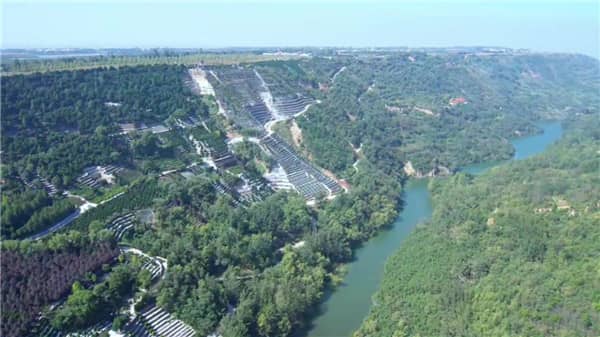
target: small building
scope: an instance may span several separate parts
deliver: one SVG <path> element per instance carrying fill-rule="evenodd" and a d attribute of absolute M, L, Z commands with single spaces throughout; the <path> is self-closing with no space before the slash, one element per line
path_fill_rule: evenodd
<path fill-rule="evenodd" d="M 459 104 L 466 104 L 468 103 L 466 99 L 465 98 L 461 96 L 462 97 L 458 97 L 452 98 L 450 99 L 449 103 L 451 106 L 455 106 Z"/>

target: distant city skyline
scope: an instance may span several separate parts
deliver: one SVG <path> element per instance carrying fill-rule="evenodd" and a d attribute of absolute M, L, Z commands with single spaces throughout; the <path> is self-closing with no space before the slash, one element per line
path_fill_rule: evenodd
<path fill-rule="evenodd" d="M 183 48 L 334 46 L 332 47 L 423 47 L 494 46 L 546 52 L 580 53 L 600 57 L 600 4 L 596 1 L 469 1 L 377 1 L 373 2 L 353 1 L 284 1 L 278 2 L 226 1 L 222 2 L 202 1 L 184 1 L 169 3 L 136 1 L 114 2 L 83 2 L 9 1 L 2 4 L 2 48 L 123 48 L 134 47 L 149 48 L 160 47 Z"/>

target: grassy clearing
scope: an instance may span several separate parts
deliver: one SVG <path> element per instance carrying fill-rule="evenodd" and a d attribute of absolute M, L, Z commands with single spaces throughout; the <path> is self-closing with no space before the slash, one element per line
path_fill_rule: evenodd
<path fill-rule="evenodd" d="M 289 144 L 297 148 L 294 141 L 293 142 L 293 137 L 292 133 L 290 129 L 291 122 L 287 121 L 283 121 L 276 123 L 273 127 L 273 131 L 283 139 Z"/>
<path fill-rule="evenodd" d="M 116 187 L 105 190 L 101 194 L 96 196 L 91 200 L 90 201 L 94 203 L 99 203 L 105 200 L 107 200 L 113 197 L 118 194 L 126 191 L 127 190 L 127 186 L 116 186 Z"/>

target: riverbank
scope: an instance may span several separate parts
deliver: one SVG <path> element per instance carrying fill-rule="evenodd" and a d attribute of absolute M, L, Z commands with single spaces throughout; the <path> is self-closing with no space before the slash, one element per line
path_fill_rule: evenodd
<path fill-rule="evenodd" d="M 599 256 L 600 250 L 597 239 L 600 232 L 597 222 L 600 217 L 600 190 L 594 187 L 600 185 L 597 129 L 600 125 L 597 120 L 568 127 L 569 131 L 557 144 L 526 160 L 514 160 L 477 176 L 461 174 L 447 179 L 434 179 L 429 185 L 434 205 L 432 219 L 424 226 L 419 226 L 387 261 L 382 282 L 372 301 L 376 304 L 353 337 L 410 336 L 596 336 L 600 330 L 600 316 L 595 307 L 595 294 L 600 294 L 600 284 L 596 270 L 597 260 L 589 257 Z"/>
<path fill-rule="evenodd" d="M 355 251 L 355 260 L 347 265 L 348 272 L 339 286 L 325 295 L 323 301 L 318 309 L 318 313 L 303 336 L 314 337 L 339 337 L 350 336 L 360 325 L 369 312 L 372 302 L 372 296 L 378 288 L 382 278 L 384 266 L 386 261 L 418 224 L 430 219 L 433 209 L 431 203 L 431 196 L 427 188 L 428 179 L 409 180 L 404 191 L 404 206 L 396 221 L 391 225 L 390 229 L 381 232 Z M 513 160 L 523 159 L 541 152 L 549 145 L 562 136 L 562 128 L 559 122 L 545 122 L 538 125 L 544 130 L 543 134 L 521 138 L 511 141 L 516 150 Z M 479 174 L 492 167 L 501 163 L 486 163 L 465 167 L 462 171 L 474 174 Z"/>

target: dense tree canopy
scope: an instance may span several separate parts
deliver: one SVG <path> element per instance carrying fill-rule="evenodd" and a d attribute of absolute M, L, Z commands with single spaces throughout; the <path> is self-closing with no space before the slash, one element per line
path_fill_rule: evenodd
<path fill-rule="evenodd" d="M 118 250 L 114 241 L 105 239 L 83 236 L 77 232 L 71 232 L 67 234 L 57 234 L 48 241 L 32 243 L 27 241 L 5 241 L 2 245 L 2 283 L 2 320 L 1 331 L 3 336 L 11 337 L 22 336 L 44 306 L 59 299 L 67 294 L 73 282 L 82 278 L 86 273 L 96 271 L 105 264 L 110 263 L 118 254 Z"/>
<path fill-rule="evenodd" d="M 352 146 L 356 149 L 363 143 L 364 157 L 389 173 L 397 173 L 401 167 L 400 163 L 411 161 L 416 170 L 424 174 L 441 165 L 453 169 L 471 163 L 510 158 L 512 151 L 508 138 L 535 132 L 532 122 L 538 119 L 564 117 L 571 111 L 586 113 L 597 110 L 599 104 L 597 92 L 600 88 L 600 67 L 597 60 L 582 56 L 546 55 L 494 55 L 486 57 L 469 57 L 461 55 L 431 55 L 414 53 L 410 54 L 392 54 L 382 58 L 367 58 L 346 60 L 335 78 L 328 85 L 321 104 L 314 105 L 298 121 L 303 133 L 304 145 L 320 165 L 340 172 L 352 165 L 353 159 Z M 300 64 L 308 69 L 313 64 Z"/>
<path fill-rule="evenodd" d="M 477 178 L 463 174 L 446 179 L 437 179 L 431 182 L 435 209 L 432 221 L 416 230 L 387 263 L 381 289 L 374 298 L 376 305 L 355 336 L 594 336 L 600 332 L 600 285 L 597 273 L 598 240 L 599 230 L 598 226 L 600 191 L 599 160 L 596 152 L 600 142 L 598 115 L 572 127 L 569 136 L 542 155 L 498 168 Z"/>
<path fill-rule="evenodd" d="M 58 186 L 67 186 L 73 183 L 76 176 L 82 173 L 82 169 L 89 166 L 111 164 L 132 165 L 132 153 L 141 157 L 163 155 L 173 151 L 167 146 L 158 146 L 156 135 L 146 134 L 134 142 L 133 151 L 122 136 L 117 123 L 134 123 L 139 126 L 161 123 L 173 114 L 180 116 L 206 116 L 209 108 L 191 90 L 186 83 L 187 68 L 180 66 L 157 65 L 146 66 L 40 73 L 24 76 L 10 76 L 3 79 L 2 94 L 2 124 L 3 162 L 11 164 L 12 172 L 27 176 L 38 173 L 50 180 Z"/>
<path fill-rule="evenodd" d="M 331 200 L 317 198 L 309 203 L 296 192 L 273 192 L 261 175 L 276 163 L 259 141 L 266 130 L 246 127 L 219 114 L 215 98 L 196 94 L 184 65 L 125 66 L 2 77 L 2 238 L 20 238 L 43 230 L 69 213 L 84 197 L 96 203 L 65 229 L 38 242 L 2 242 L 2 335 L 20 335 L 51 301 L 66 300 L 43 316 L 61 331 L 74 331 L 114 317 L 113 326 L 122 327 L 127 319 L 118 314 L 129 297 L 143 297 L 135 309 L 154 303 L 194 328 L 200 336 L 216 333 L 227 337 L 264 336 L 290 336 L 305 325 L 327 286 L 339 277 L 340 265 L 351 260 L 353 249 L 393 221 L 398 216 L 405 165 L 409 160 L 420 174 L 470 163 L 507 158 L 513 151 L 508 138 L 537 131 L 532 122 L 541 118 L 593 114 L 597 111 L 599 80 L 597 60 L 574 55 L 474 55 L 407 53 L 364 54 L 344 56 L 321 52 L 330 56 L 210 68 L 230 75 L 212 79 L 220 103 L 228 109 L 228 116 L 247 114 L 248 99 L 257 100 L 257 91 L 242 92 L 250 87 L 268 88 L 275 97 L 303 97 L 312 105 L 304 114 L 275 128 L 275 133 L 299 125 L 302 141 L 295 145 L 303 157 L 345 179 L 348 189 Z M 597 303 L 593 287 L 581 293 L 572 290 L 591 279 L 591 265 L 581 257 L 579 246 L 593 251 L 589 228 L 598 210 L 589 200 L 597 199 L 593 171 L 598 163 L 590 149 L 599 136 L 586 132 L 537 162 L 525 162 L 477 179 L 463 174 L 432 185 L 437 206 L 433 223 L 420 230 L 391 262 L 377 306 L 358 335 L 502 335 L 508 325 L 525 336 L 573 329 L 582 336 L 596 329 L 597 312 L 580 305 L 586 295 Z M 118 255 L 117 241 L 168 261 L 168 273 L 156 281 L 138 260 Z M 111 164 L 125 169 L 110 183 L 91 188 L 77 180 L 86 167 Z M 530 211 L 567 200 L 576 214 L 554 210 L 543 214 Z M 233 155 L 232 165 L 226 168 L 211 165 L 210 155 Z M 124 217 L 131 218 L 121 235 L 106 229 Z M 242 187 L 261 188 L 249 200 L 241 201 Z M 438 258 L 435 265 L 420 260 L 423 250 Z M 551 268 L 568 264 L 564 276 Z M 525 285 L 501 288 L 515 279 Z M 236 90 L 218 83 L 222 80 L 245 90 Z M 239 134 L 256 138 L 239 142 Z M 506 303 L 516 291 L 519 301 Z M 559 305 L 559 293 L 570 301 Z M 407 281 L 399 285 L 391 280 L 397 277 Z M 541 324 L 533 326 L 527 322 L 532 317 Z M 550 302 L 537 301 L 535 297 L 551 298 Z M 549 282 L 559 279 L 564 288 Z M 400 292 L 413 294 L 397 299 Z"/>

